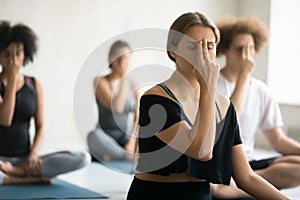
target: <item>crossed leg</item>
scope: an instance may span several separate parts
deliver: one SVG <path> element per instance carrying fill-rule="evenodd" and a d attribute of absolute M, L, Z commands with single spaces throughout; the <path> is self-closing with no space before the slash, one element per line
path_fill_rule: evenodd
<path fill-rule="evenodd" d="M 15 176 L 23 177 L 27 176 L 26 173 L 25 168 L 22 166 L 14 166 L 9 162 L 4 162 L 0 161 L 0 171 L 1 171 L 6 174 L 8 175 Z"/>
<path fill-rule="evenodd" d="M 259 170 L 255 170 L 255 172 L 264 178 L 278 189 L 283 189 L 295 187 L 300 185 L 300 156 L 291 155 L 289 156 L 284 156 L 276 159 L 269 165 L 271 166 Z M 230 186 L 211 184 L 211 191 L 214 198 L 219 199 L 247 198 L 250 198 L 251 196 L 242 190 L 237 187 L 233 179 L 231 179 Z"/>
<path fill-rule="evenodd" d="M 276 188 L 281 189 L 292 188 L 300 185 L 300 156 L 291 155 L 289 156 L 285 156 L 275 159 L 270 166 L 264 169 L 254 171 L 258 174 L 264 178 L 269 182 L 275 186 Z"/>
<path fill-rule="evenodd" d="M 2 172 L 2 184 L 24 184 L 31 183 L 50 184 L 51 182 L 52 181 L 48 178 L 40 176 L 40 174 L 36 174 L 35 176 L 27 176 L 25 168 L 22 166 L 14 166 L 9 162 L 4 162 L 0 161 L 0 172 Z"/>
<path fill-rule="evenodd" d="M 49 178 L 45 177 L 38 176 L 34 177 L 21 177 L 8 175 L 4 173 L 3 174 L 3 181 L 2 183 L 3 185 L 8 184 L 25 184 L 32 183 L 47 184 L 51 184 L 51 180 Z"/>

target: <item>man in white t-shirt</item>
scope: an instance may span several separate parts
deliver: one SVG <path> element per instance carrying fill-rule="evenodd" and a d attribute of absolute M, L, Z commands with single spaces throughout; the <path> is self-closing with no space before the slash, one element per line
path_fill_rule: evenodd
<path fill-rule="evenodd" d="M 255 65 L 254 58 L 255 54 L 263 47 L 267 39 L 267 29 L 258 19 L 251 17 L 237 19 L 232 18 L 216 23 L 221 33 L 221 40 L 217 49 L 217 56 L 225 55 L 226 61 L 225 66 L 222 68 L 218 84 L 218 91 L 230 97 L 236 109 L 238 117 L 241 137 L 247 158 L 253 170 L 279 189 L 290 188 L 300 185 L 300 143 L 286 136 L 282 129 L 283 121 L 278 104 L 269 92 L 266 84 L 251 76 Z M 273 149 L 283 155 L 281 156 L 260 160 L 255 160 L 254 153 L 255 135 L 259 129 L 265 136 Z M 237 188 L 233 180 L 231 186 L 220 186 L 212 185 L 212 193 L 215 199 L 222 198 L 247 197 L 248 195 Z"/>

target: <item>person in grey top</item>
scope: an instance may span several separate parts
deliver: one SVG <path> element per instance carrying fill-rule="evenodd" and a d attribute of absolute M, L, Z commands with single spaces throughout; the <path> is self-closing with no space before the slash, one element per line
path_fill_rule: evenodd
<path fill-rule="evenodd" d="M 136 88 L 135 83 L 125 75 L 128 71 L 129 66 L 130 50 L 131 49 L 128 43 L 124 41 L 118 40 L 113 43 L 110 49 L 108 59 L 111 72 L 107 75 L 103 76 L 98 76 L 94 78 L 94 86 L 95 96 L 99 114 L 98 123 L 95 129 L 88 133 L 87 140 L 88 148 L 93 157 L 101 161 L 120 160 L 132 160 L 135 146 L 135 138 L 130 136 L 135 132 L 137 123 L 138 101 L 139 92 Z M 133 114 L 133 122 L 130 117 L 130 114 Z"/>

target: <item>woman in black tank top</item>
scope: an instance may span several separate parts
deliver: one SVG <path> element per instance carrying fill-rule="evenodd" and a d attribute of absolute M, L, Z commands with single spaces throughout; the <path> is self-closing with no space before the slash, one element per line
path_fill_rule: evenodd
<path fill-rule="evenodd" d="M 220 68 L 215 62 L 217 44 L 219 40 L 219 32 L 215 25 L 208 17 L 198 12 L 187 12 L 176 19 L 169 31 L 167 45 L 167 52 L 170 59 L 176 63 L 176 69 L 169 79 L 151 88 L 143 94 L 140 101 L 138 146 L 139 152 L 138 161 L 135 174 L 127 196 L 128 200 L 152 199 L 193 200 L 211 200 L 210 183 L 229 185 L 232 175 L 242 189 L 259 199 L 286 199 L 279 191 L 253 172 L 249 166 L 243 150 L 234 106 L 228 99 L 216 93 L 217 82 Z"/>
<path fill-rule="evenodd" d="M 37 79 L 23 75 L 20 71 L 21 67 L 32 61 L 37 49 L 37 38 L 34 32 L 28 27 L 22 24 L 18 24 L 11 26 L 8 22 L 4 21 L 0 23 L 0 62 L 2 69 L 0 76 L 0 184 L 37 183 L 49 183 L 51 177 L 81 168 L 90 162 L 90 156 L 83 152 L 79 152 L 63 151 L 41 156 L 38 155 L 43 135 L 43 101 L 41 84 Z M 30 137 L 30 120 L 34 118 L 35 132 L 32 144 Z M 58 166 L 55 168 L 50 166 Z"/>

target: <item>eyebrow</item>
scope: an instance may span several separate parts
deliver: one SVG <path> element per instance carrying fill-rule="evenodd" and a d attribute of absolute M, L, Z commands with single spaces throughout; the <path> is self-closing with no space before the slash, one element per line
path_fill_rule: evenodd
<path fill-rule="evenodd" d="M 198 44 L 200 41 L 199 42 L 190 40 L 190 41 L 185 42 L 187 43 Z"/>
<path fill-rule="evenodd" d="M 194 41 L 190 40 L 185 43 L 188 43 L 199 44 L 201 40 L 199 41 Z M 207 41 L 207 44 L 215 44 L 215 42 L 213 41 Z"/>

